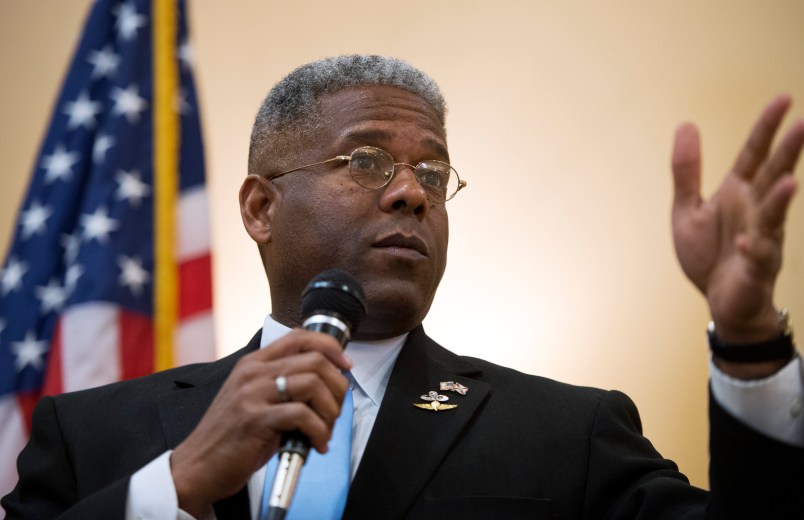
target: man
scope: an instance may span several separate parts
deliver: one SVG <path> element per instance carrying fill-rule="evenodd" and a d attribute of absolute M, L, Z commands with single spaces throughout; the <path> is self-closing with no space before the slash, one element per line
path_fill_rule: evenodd
<path fill-rule="evenodd" d="M 796 188 L 792 173 L 804 139 L 804 123 L 795 124 L 772 154 L 769 145 L 790 101 L 782 97 L 769 104 L 716 196 L 701 202 L 698 139 L 695 128 L 683 125 L 677 133 L 673 161 L 676 194 L 673 214 L 674 236 L 682 268 L 708 299 L 715 327 L 712 415 L 712 493 L 696 489 L 643 438 L 635 406 L 621 393 L 574 387 L 453 354 L 428 339 L 421 327 L 445 268 L 448 238 L 447 199 L 462 187 L 450 166 L 444 127 L 444 102 L 435 84 L 423 73 L 397 60 L 368 56 L 345 56 L 308 64 L 291 73 L 270 92 L 254 123 L 248 175 L 239 194 L 245 230 L 257 242 L 270 285 L 273 309 L 262 330 L 245 349 L 216 363 L 180 368 L 134 381 L 43 400 L 36 409 L 31 440 L 19 459 L 20 483 L 3 502 L 10 517 L 112 518 L 121 517 L 175 518 L 188 512 L 196 517 L 257 518 L 264 481 L 273 478 L 262 469 L 278 448 L 281 432 L 298 429 L 308 436 L 314 449 L 324 453 L 348 385 L 354 398 L 352 481 L 343 518 L 678 518 L 795 517 L 804 510 L 801 488 L 804 471 L 800 421 L 779 433 L 765 414 L 771 406 L 752 409 L 743 402 L 765 392 L 800 392 L 799 363 L 770 296 L 779 267 L 784 217 Z M 313 275 L 332 267 L 348 270 L 363 284 L 368 313 L 345 354 L 332 338 L 300 329 L 299 295 Z M 412 403 L 444 394 L 458 407 L 438 412 L 414 407 Z"/>

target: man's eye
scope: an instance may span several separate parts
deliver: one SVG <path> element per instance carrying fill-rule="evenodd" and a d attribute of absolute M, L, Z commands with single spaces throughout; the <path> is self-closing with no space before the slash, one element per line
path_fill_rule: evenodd
<path fill-rule="evenodd" d="M 418 177 L 420 183 L 429 187 L 443 189 L 447 183 L 447 178 L 445 173 L 433 169 L 423 171 Z"/>
<path fill-rule="evenodd" d="M 378 163 L 377 159 L 373 156 L 369 154 L 357 154 L 352 157 L 351 162 L 351 168 L 362 171 L 376 171 L 378 167 Z"/>

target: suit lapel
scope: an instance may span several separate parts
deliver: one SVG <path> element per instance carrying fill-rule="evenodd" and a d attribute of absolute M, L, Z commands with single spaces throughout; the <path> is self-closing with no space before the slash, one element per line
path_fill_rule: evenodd
<path fill-rule="evenodd" d="M 469 421 L 478 412 L 490 388 L 489 384 L 469 378 L 479 373 L 479 369 L 439 346 L 424 334 L 420 327 L 412 331 L 396 362 L 378 415 L 357 473 L 351 487 L 344 518 L 398 518 L 404 515 L 428 481 Z M 466 396 L 446 391 L 438 392 L 449 397 L 447 404 L 458 404 L 456 409 L 436 412 L 419 409 L 412 404 L 423 401 L 420 396 L 438 388 L 440 381 L 457 381 L 470 388 Z"/>
<path fill-rule="evenodd" d="M 217 394 L 221 386 L 230 373 L 235 363 L 243 356 L 259 347 L 260 333 L 258 332 L 246 347 L 218 361 L 204 365 L 175 381 L 175 391 L 160 395 L 157 399 L 163 431 L 168 448 L 173 449 L 189 435 L 199 422 Z M 246 487 L 234 495 L 213 505 L 218 518 L 241 518 L 245 520 L 250 518 L 249 502 Z"/>

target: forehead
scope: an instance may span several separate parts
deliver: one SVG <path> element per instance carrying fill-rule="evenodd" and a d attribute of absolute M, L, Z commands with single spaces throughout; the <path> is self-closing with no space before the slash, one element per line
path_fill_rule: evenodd
<path fill-rule="evenodd" d="M 384 148 L 394 155 L 399 147 L 413 146 L 434 158 L 448 158 L 445 132 L 433 107 L 422 98 L 404 89 L 383 85 L 367 85 L 356 87 L 350 87 L 321 97 L 320 106 L 328 131 L 330 144 L 336 153 L 346 153 L 361 145 L 372 145 Z"/>

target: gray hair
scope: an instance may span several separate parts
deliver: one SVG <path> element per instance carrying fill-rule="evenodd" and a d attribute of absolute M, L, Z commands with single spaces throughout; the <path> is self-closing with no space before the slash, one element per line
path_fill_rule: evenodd
<path fill-rule="evenodd" d="M 399 87 L 420 96 L 434 108 L 441 124 L 445 126 L 446 107 L 444 99 L 436 82 L 422 71 L 399 59 L 374 55 L 345 55 L 327 58 L 298 67 L 273 87 L 259 109 L 252 131 L 249 153 L 249 173 L 269 173 L 266 169 L 290 167 L 285 163 L 304 139 L 313 137 L 318 130 L 324 128 L 325 122 L 319 108 L 318 101 L 323 94 L 333 93 L 349 87 L 378 84 Z"/>

